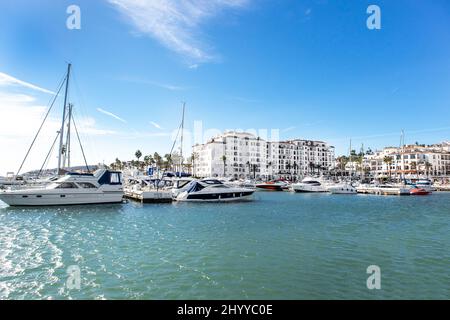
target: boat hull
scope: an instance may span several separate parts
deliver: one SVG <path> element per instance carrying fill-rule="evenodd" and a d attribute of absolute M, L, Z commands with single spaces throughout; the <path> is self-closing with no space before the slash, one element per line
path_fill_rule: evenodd
<path fill-rule="evenodd" d="M 351 187 L 330 187 L 329 189 L 328 187 L 328 192 L 332 193 L 333 194 L 357 194 L 357 190 Z"/>
<path fill-rule="evenodd" d="M 413 195 L 427 195 L 431 194 L 431 192 L 424 189 L 412 189 L 411 191 L 410 189 L 410 194 Z"/>
<path fill-rule="evenodd" d="M 283 191 L 283 186 L 279 185 L 257 185 L 256 188 L 260 190 L 275 191 Z"/>
<path fill-rule="evenodd" d="M 34 194 L 26 193 L 0 193 L 0 200 L 1 200 L 10 206 L 55 206 L 76 205 L 99 204 L 121 203 L 123 200 L 123 192 L 107 192 L 85 193 L 75 193 L 71 194 L 65 193 L 38 193 Z"/>
<path fill-rule="evenodd" d="M 244 192 L 233 192 L 220 194 L 214 193 L 199 193 L 201 192 L 188 194 L 185 192 L 181 193 L 176 199 L 176 201 L 183 202 L 222 202 L 245 201 L 249 201 L 253 200 L 253 191 L 248 191 Z"/>
<path fill-rule="evenodd" d="M 323 187 L 321 186 L 310 186 L 306 185 L 302 186 L 294 185 L 292 186 L 292 190 L 298 193 L 324 193 L 328 191 Z"/>

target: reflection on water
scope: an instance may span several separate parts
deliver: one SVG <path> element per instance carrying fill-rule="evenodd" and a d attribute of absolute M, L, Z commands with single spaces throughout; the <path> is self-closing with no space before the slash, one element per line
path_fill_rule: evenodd
<path fill-rule="evenodd" d="M 253 203 L 201 204 L 185 203 L 145 205 L 134 203 L 112 205 L 35 208 L 10 208 L 0 204 L 0 299 L 65 299 L 70 298 L 93 299 L 200 299 L 205 298 L 266 299 L 270 298 L 305 299 L 360 298 L 368 299 L 429 298 L 445 299 L 450 297 L 450 277 L 448 267 L 450 256 L 449 222 L 450 194 L 438 193 L 428 197 L 396 197 L 320 195 L 257 192 Z M 372 292 L 366 288 L 366 267 L 373 264 L 380 265 L 382 274 L 382 290 Z M 81 290 L 69 290 L 66 283 L 68 277 L 67 268 L 72 265 L 79 266 L 81 273 Z"/>

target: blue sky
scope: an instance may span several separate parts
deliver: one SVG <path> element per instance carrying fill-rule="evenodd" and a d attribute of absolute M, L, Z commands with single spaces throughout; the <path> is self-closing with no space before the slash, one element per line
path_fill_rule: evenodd
<path fill-rule="evenodd" d="M 281 139 L 294 138 L 322 139 L 336 146 L 338 154 L 346 153 L 350 137 L 358 147 L 362 144 L 373 149 L 399 144 L 401 128 L 406 131 L 406 143 L 433 143 L 450 139 L 450 3 L 445 0 L 399 1 L 253 0 L 195 0 L 185 1 L 165 0 L 31 1 L 0 2 L 0 127 L 0 149 L 9 151 L 0 160 L 0 174 L 16 170 L 52 96 L 46 90 L 54 92 L 68 61 L 73 62 L 75 79 L 71 92 L 90 162 L 111 162 L 116 158 L 130 159 L 138 147 L 145 153 L 170 151 L 172 136 L 180 121 L 182 100 L 187 102 L 186 129 L 192 132 L 194 121 L 202 121 L 203 129 L 280 129 Z M 39 168 L 57 126 L 60 104 L 50 120 L 50 127 L 36 147 L 26 168 Z M 382 30 L 370 30 L 366 28 L 367 8 L 371 3 L 381 7 Z M 81 30 L 68 30 L 66 7 L 76 3 L 81 9 Z M 193 141 L 187 138 L 186 149 Z"/>

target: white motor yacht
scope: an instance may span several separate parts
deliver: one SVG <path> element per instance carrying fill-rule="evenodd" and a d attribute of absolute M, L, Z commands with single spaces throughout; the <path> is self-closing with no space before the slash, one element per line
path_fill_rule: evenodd
<path fill-rule="evenodd" d="M 187 190 L 188 187 L 191 182 L 195 180 L 192 178 L 177 178 L 172 180 L 173 185 L 172 190 L 172 194 L 173 198 L 175 198 L 181 193 Z"/>
<path fill-rule="evenodd" d="M 433 185 L 432 181 L 428 179 L 419 179 L 415 184 L 417 187 L 425 190 L 429 192 L 437 191 L 436 190 L 436 189 Z"/>
<path fill-rule="evenodd" d="M 185 190 L 178 194 L 175 198 L 176 201 L 195 202 L 227 202 L 234 201 L 251 200 L 252 196 L 255 191 L 250 189 L 229 186 L 224 184 L 218 180 L 211 179 L 199 180 L 192 181 L 186 186 Z"/>
<path fill-rule="evenodd" d="M 327 187 L 327 191 L 333 194 L 357 194 L 357 191 L 355 187 L 354 187 L 349 183 L 336 183 L 338 184 L 334 184 Z"/>
<path fill-rule="evenodd" d="M 121 173 L 104 169 L 100 169 L 93 174 L 89 174 L 69 173 L 65 175 L 45 186 L 39 186 L 35 188 L 28 188 L 20 190 L 8 190 L 0 192 L 0 200 L 11 206 L 42 206 L 65 205 L 75 205 L 113 203 L 118 203 L 122 202 L 123 196 L 123 191 L 121 177 Z"/>
<path fill-rule="evenodd" d="M 327 192 L 326 188 L 317 179 L 309 177 L 306 178 L 301 181 L 303 182 L 292 184 L 292 190 L 296 192 L 302 193 L 319 192 Z"/>

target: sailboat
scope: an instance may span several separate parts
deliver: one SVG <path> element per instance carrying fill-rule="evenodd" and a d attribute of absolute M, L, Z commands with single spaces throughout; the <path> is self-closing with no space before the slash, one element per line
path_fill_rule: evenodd
<path fill-rule="evenodd" d="M 351 182 L 352 180 L 352 171 L 350 171 L 350 183 L 348 182 L 343 182 L 332 185 L 327 188 L 327 191 L 333 194 L 357 194 L 357 191 L 355 187 L 354 188 Z M 350 141 L 349 158 L 351 163 L 351 146 L 352 144 L 350 139 Z"/>
<path fill-rule="evenodd" d="M 71 64 L 68 64 L 67 73 L 59 90 L 60 90 L 65 83 L 65 91 L 62 121 L 61 128 L 55 141 L 59 138 L 57 178 L 46 185 L 40 185 L 36 187 L 26 187 L 25 189 L 13 190 L 8 190 L 0 192 L 0 200 L 11 206 L 51 206 L 74 205 L 109 203 L 121 203 L 123 198 L 122 178 L 120 172 L 103 169 L 98 170 L 94 173 L 90 173 L 76 127 L 72 115 L 72 105 L 68 103 L 68 93 L 71 68 Z M 74 125 L 86 165 L 88 173 L 72 173 L 65 170 L 66 162 L 69 169 L 70 165 L 70 130 L 72 122 Z M 45 117 L 19 169 L 17 174 L 19 173 L 47 117 Z M 47 114 L 48 115 L 59 93 L 58 91 Z M 67 136 L 65 137 L 64 131 L 67 126 Z"/>

